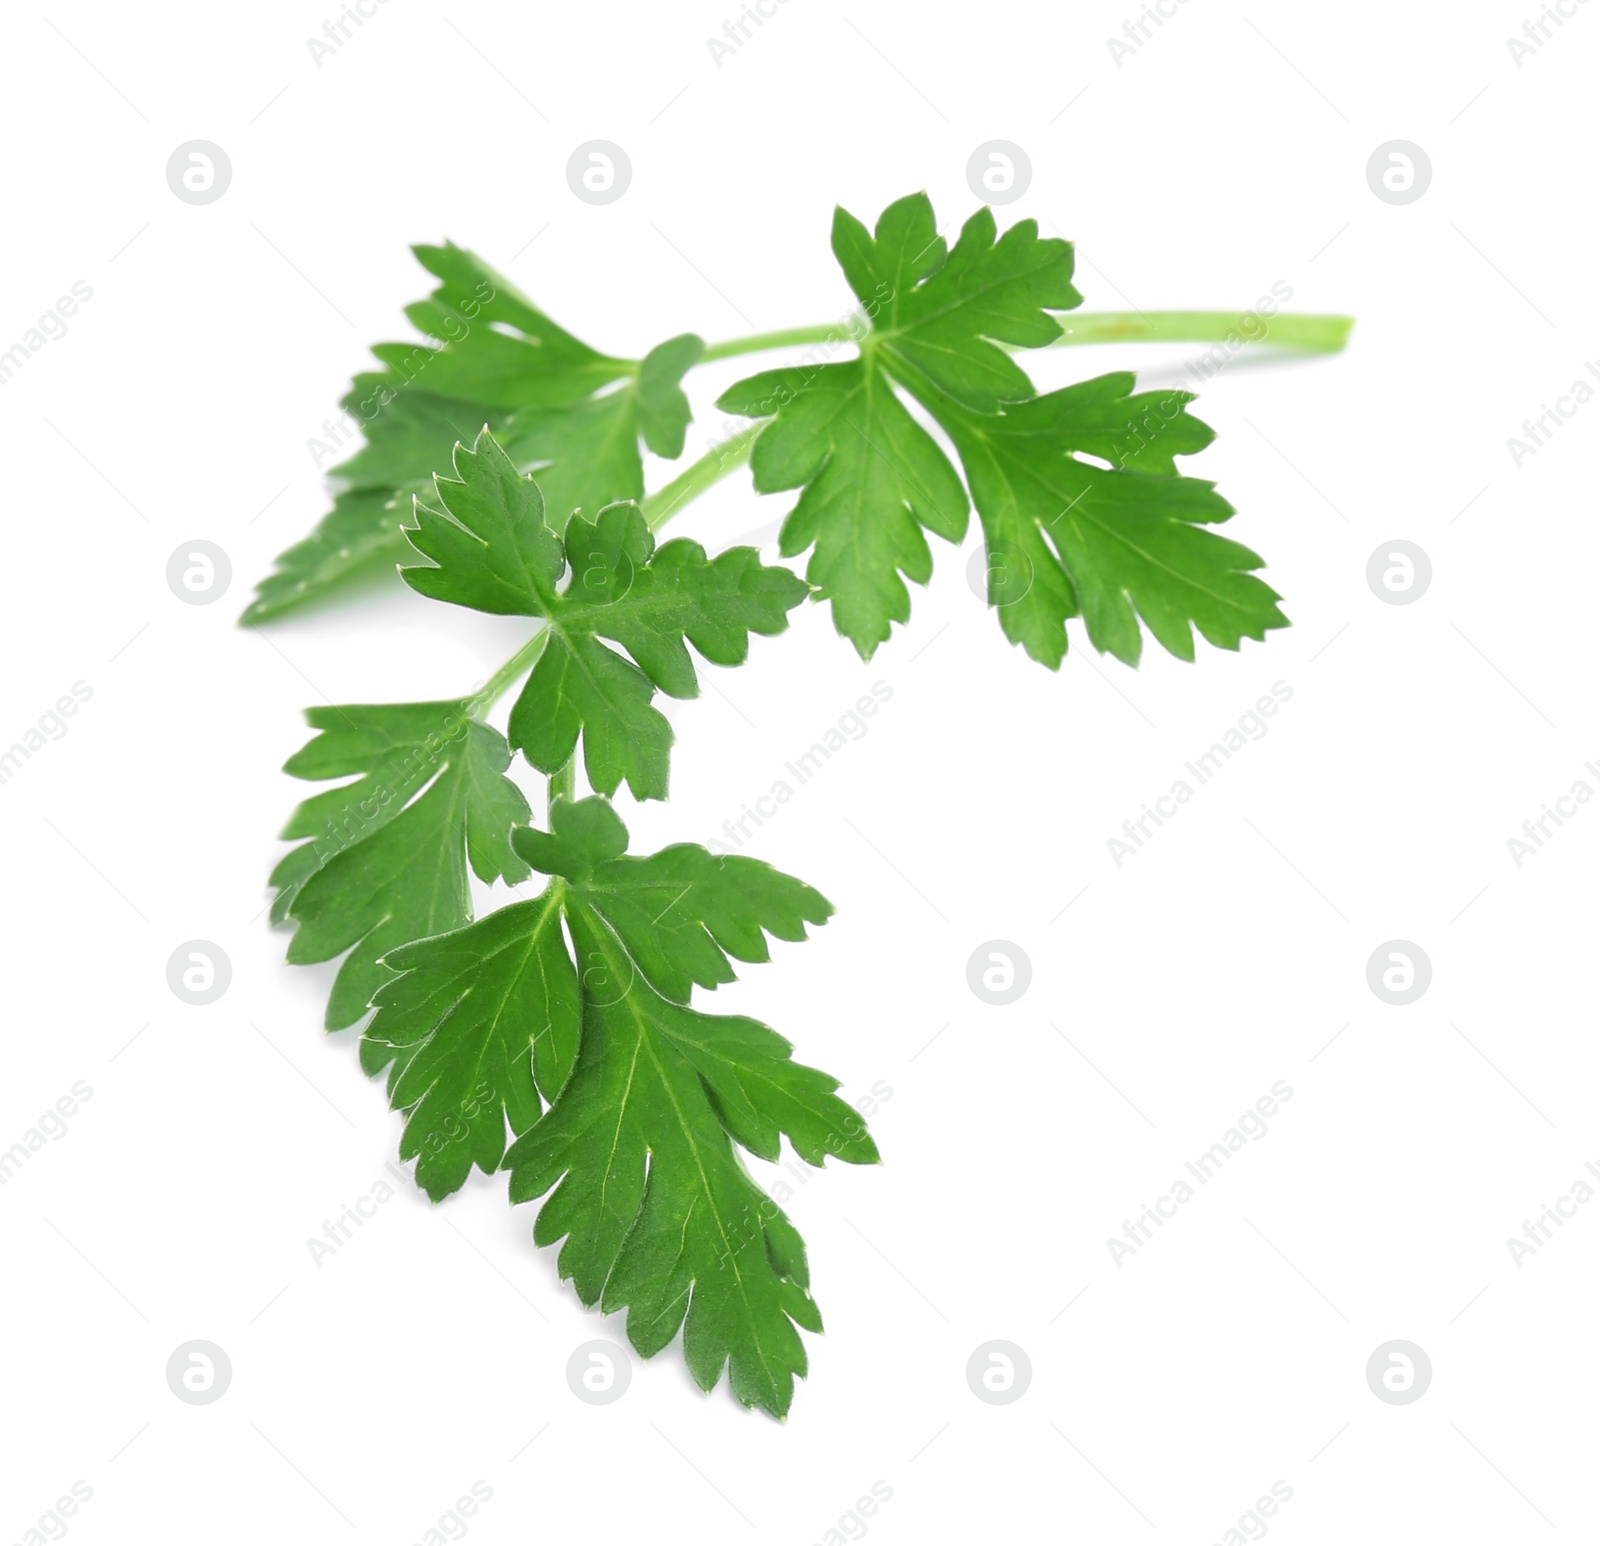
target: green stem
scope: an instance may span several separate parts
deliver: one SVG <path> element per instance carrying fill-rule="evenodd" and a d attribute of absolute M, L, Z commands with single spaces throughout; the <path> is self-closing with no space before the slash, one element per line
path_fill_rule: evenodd
<path fill-rule="evenodd" d="M 500 697 L 535 665 L 546 647 L 551 631 L 547 622 L 541 619 L 536 621 L 536 630 L 513 655 L 507 659 L 469 700 L 469 714 L 480 720 Z M 547 779 L 547 813 L 559 797 L 572 800 L 575 786 L 575 757 Z"/>
<path fill-rule="evenodd" d="M 849 335 L 839 322 L 777 330 L 744 336 L 708 346 L 697 363 L 702 364 L 746 354 L 806 344 L 849 341 Z"/>
<path fill-rule="evenodd" d="M 1269 344 L 1282 348 L 1317 353 L 1335 353 L 1344 347 L 1354 319 L 1340 315 L 1286 313 L 1264 316 L 1257 312 L 1199 311 L 1162 311 L 1154 312 L 1109 312 L 1070 314 L 1059 317 L 1064 331 L 1056 346 L 1127 342 L 1233 342 L 1237 344 Z"/>
<path fill-rule="evenodd" d="M 748 460 L 754 440 L 769 420 L 759 418 L 717 444 L 662 488 L 644 499 L 641 508 L 652 531 L 657 529 L 680 509 Z"/>
<path fill-rule="evenodd" d="M 481 717 L 516 681 L 530 670 L 540 657 L 548 641 L 549 629 L 541 622 L 536 632 L 506 661 L 493 674 L 470 700 L 469 711 L 473 717 Z"/>
<path fill-rule="evenodd" d="M 570 802 L 573 798 L 575 789 L 575 770 L 576 752 L 573 757 L 555 773 L 549 776 L 547 786 L 547 814 L 554 806 L 558 798 L 563 798 Z"/>
<path fill-rule="evenodd" d="M 1344 346 L 1354 319 L 1334 314 L 1279 313 L 1267 317 L 1256 311 L 1080 312 L 1056 314 L 1064 330 L 1056 346 L 1117 342 L 1226 342 L 1231 334 L 1243 342 L 1320 353 L 1338 352 Z M 707 363 L 740 355 L 800 345 L 849 341 L 850 335 L 838 322 L 759 333 L 710 345 L 698 363 Z"/>

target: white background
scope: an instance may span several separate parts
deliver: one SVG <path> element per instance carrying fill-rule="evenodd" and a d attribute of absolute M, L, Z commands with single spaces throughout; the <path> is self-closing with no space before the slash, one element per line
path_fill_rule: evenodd
<path fill-rule="evenodd" d="M 1598 1203 L 1518 1268 L 1505 1241 L 1599 1160 L 1592 978 L 1594 805 L 1518 869 L 1505 842 L 1600 757 L 1592 681 L 1596 405 L 1517 469 L 1505 443 L 1597 354 L 1591 156 L 1600 6 L 1585 6 L 1518 70 L 1506 45 L 1529 7 L 1191 1 L 1119 69 L 1107 48 L 1134 2 L 958 8 L 792 0 L 721 69 L 707 49 L 733 2 L 561 8 L 392 0 L 320 70 L 305 46 L 332 6 L 56 6 L 6 23 L 4 346 L 80 279 L 94 297 L 0 394 L 7 487 L 3 744 L 82 680 L 93 698 L 0 792 L 8 1000 L 0 1149 L 82 1079 L 94 1094 L 1 1191 L 0 1541 L 17 1541 L 76 1479 L 94 1496 L 67 1524 L 77 1540 L 419 1542 L 476 1479 L 494 1489 L 469 1538 L 821 1542 L 878 1479 L 893 1499 L 847 1531 L 907 1542 L 987 1537 L 1214 1543 L 1279 1479 L 1294 1495 L 1266 1526 L 1281 1541 L 1593 1539 Z M 574 1347 L 623 1330 L 583 1311 L 497 1180 L 479 1178 L 437 1210 L 406 1188 L 320 1268 L 305 1241 L 385 1176 L 400 1123 L 319 1017 L 331 971 L 288 968 L 262 914 L 306 704 L 458 695 L 514 649 L 524 629 L 390 590 L 253 634 L 233 625 L 254 581 L 327 507 L 307 442 L 425 279 L 406 244 L 450 237 L 481 252 L 583 338 L 625 355 L 687 328 L 711 338 L 838 317 L 850 300 L 826 245 L 835 200 L 864 217 L 920 186 L 948 225 L 970 213 L 966 158 L 994 137 L 1026 147 L 1033 187 L 1002 213 L 1073 237 L 1090 308 L 1245 307 L 1283 280 L 1297 308 L 1359 317 L 1344 357 L 1229 370 L 1196 405 L 1220 438 L 1186 470 L 1218 480 L 1296 626 L 1186 666 L 1151 646 L 1138 672 L 1074 646 L 1057 676 L 1007 646 L 946 546 L 906 628 L 864 666 L 814 607 L 696 702 L 667 706 L 679 735 L 670 805 L 624 810 L 640 847 L 713 836 L 877 680 L 889 705 L 747 849 L 815 882 L 839 913 L 716 1001 L 769 1019 L 858 1097 L 882 1080 L 881 1168 L 828 1167 L 793 1199 L 827 1325 L 785 1426 L 694 1389 L 675 1350 L 641 1366 L 618 1404 L 583 1406 L 564 1377 Z M 1105 842 L 1278 680 L 1294 692 L 1269 729 L 1120 870 Z M 1105 1243 L 1279 1079 L 1295 1092 L 1258 1140 L 1120 1268 Z M 756 499 L 741 473 L 679 523 L 713 547 L 768 529 L 792 498 Z M 169 553 L 202 536 L 230 554 L 232 590 L 213 607 L 181 605 L 164 581 Z M 233 986 L 210 1008 L 182 1005 L 165 985 L 167 956 L 194 937 L 226 949 Z M 219 203 L 191 208 L 166 188 L 168 154 L 195 137 L 227 149 L 234 181 Z M 1367 988 L 1367 957 L 1393 937 L 1422 945 L 1435 975 L 1419 1003 L 1390 1008 Z M 1368 1354 L 1395 1337 L 1421 1344 L 1435 1371 L 1423 1400 L 1392 1407 L 1367 1389 Z M 1159 382 L 1192 350 L 1063 350 L 1028 362 L 1042 386 L 1132 364 Z M 1435 172 L 1421 201 L 1393 208 L 1368 190 L 1367 157 L 1395 137 L 1424 146 Z M 1364 579 L 1370 553 L 1399 537 L 1429 553 L 1434 582 L 1415 605 L 1385 606 Z M 568 192 L 566 157 L 592 137 L 627 148 L 634 184 L 603 209 Z M 165 1360 L 195 1337 L 226 1348 L 233 1384 L 214 1406 L 174 1400 Z M 995 1009 L 967 989 L 968 956 L 998 937 L 1032 958 L 1029 993 Z M 967 1357 L 995 1337 L 1027 1349 L 1033 1384 L 1007 1407 L 974 1399 Z M 751 361 L 695 372 L 691 455 L 722 430 L 710 400 Z"/>

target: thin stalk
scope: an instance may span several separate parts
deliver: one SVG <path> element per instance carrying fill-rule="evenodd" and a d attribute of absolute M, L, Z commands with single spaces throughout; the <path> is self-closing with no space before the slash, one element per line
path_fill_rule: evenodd
<path fill-rule="evenodd" d="M 1338 352 L 1345 344 L 1354 319 L 1333 314 L 1278 313 L 1269 317 L 1255 311 L 1211 311 L 1081 312 L 1055 314 L 1064 331 L 1055 346 L 1118 342 L 1170 343 L 1175 342 L 1226 342 L 1232 337 L 1249 344 L 1263 344 L 1315 353 Z M 754 334 L 710 345 L 698 363 L 707 363 L 736 356 L 806 344 L 850 341 L 850 334 L 837 322 Z"/>
<path fill-rule="evenodd" d="M 547 644 L 549 635 L 548 627 L 541 620 L 536 630 L 521 647 L 499 667 L 470 700 L 469 711 L 473 717 L 481 717 L 513 684 L 530 670 L 539 658 Z"/>
<path fill-rule="evenodd" d="M 552 810 L 558 798 L 564 798 L 570 802 L 574 797 L 576 753 L 562 768 L 548 777 L 547 788 L 547 813 Z"/>
<path fill-rule="evenodd" d="M 641 507 L 651 531 L 656 530 L 684 506 L 747 461 L 755 438 L 770 420 L 759 418 L 717 444 L 662 488 L 644 498 Z"/>
<path fill-rule="evenodd" d="M 741 355 L 801 345 L 846 340 L 849 336 L 838 322 L 757 333 L 709 345 L 697 363 L 703 364 Z"/>
<path fill-rule="evenodd" d="M 1122 342 L 1223 342 L 1272 346 L 1314 353 L 1335 353 L 1344 347 L 1353 322 L 1352 318 L 1331 314 L 1278 313 L 1271 316 L 1225 311 L 1079 312 L 1058 317 L 1064 330 L 1055 347 Z"/>

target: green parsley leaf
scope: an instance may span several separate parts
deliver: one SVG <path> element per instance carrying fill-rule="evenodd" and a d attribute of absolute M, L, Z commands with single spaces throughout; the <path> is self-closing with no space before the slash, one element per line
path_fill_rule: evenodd
<path fill-rule="evenodd" d="M 757 437 L 750 460 L 756 490 L 803 489 L 779 536 L 785 557 L 813 549 L 806 575 L 831 602 L 835 624 L 866 659 L 910 613 L 903 577 L 926 584 L 932 568 L 924 530 L 958 543 L 965 532 L 969 493 L 984 526 L 992 601 L 1007 637 L 1053 669 L 1067 650 L 1065 620 L 1082 615 L 1092 645 L 1133 665 L 1141 654 L 1141 622 L 1170 653 L 1193 660 L 1193 630 L 1221 648 L 1287 625 L 1273 590 L 1251 572 L 1263 564 L 1253 551 L 1205 529 L 1234 513 L 1208 482 L 1176 475 L 1174 458 L 1203 449 L 1213 433 L 1184 409 L 1189 393 L 1134 393 L 1131 373 L 1115 373 L 1037 398 L 1027 376 L 998 344 L 1040 348 L 1061 334 L 1054 313 L 1078 306 L 1070 243 L 1039 237 L 1035 223 L 1023 220 L 999 237 L 987 207 L 971 217 L 948 253 L 925 194 L 889 205 L 872 232 L 842 209 L 835 213 L 833 249 L 871 324 L 855 361 L 765 372 L 735 384 L 718 401 L 723 410 L 772 420 Z M 938 445 L 901 404 L 897 391 L 907 392 L 950 438 L 961 457 L 965 486 Z"/>
<path fill-rule="evenodd" d="M 750 634 L 775 635 L 787 627 L 787 613 L 807 595 L 809 587 L 786 569 L 763 566 L 754 548 L 734 548 L 710 560 L 697 542 L 679 539 L 657 548 L 641 511 L 632 503 L 611 504 L 592 518 L 574 514 L 561 536 L 548 525 L 538 483 L 524 476 L 487 431 L 472 450 L 456 448 L 454 477 L 434 481 L 439 509 L 419 499 L 409 538 L 432 566 L 406 566 L 402 578 L 423 594 L 483 611 L 546 618 L 547 643 L 510 715 L 508 741 L 547 775 L 565 767 L 582 735 L 586 776 L 593 788 L 609 796 L 625 780 L 636 798 L 665 798 L 672 730 L 651 701 L 657 690 L 681 699 L 698 696 L 699 684 L 687 643 L 713 664 L 732 666 L 745 661 Z M 622 645 L 632 660 L 601 643 L 601 637 Z"/>
<path fill-rule="evenodd" d="M 552 1101 L 570 1072 L 578 1044 L 580 1005 L 578 978 L 560 931 L 562 892 L 552 887 L 536 899 L 500 908 L 473 926 L 389 951 L 383 965 L 403 974 L 378 989 L 374 1015 L 362 1034 L 362 1067 L 371 1075 L 389 1067 L 388 1092 L 392 1108 L 408 1113 L 399 1150 L 403 1159 L 417 1158 L 416 1180 L 435 1202 L 462 1186 L 474 1165 L 488 1175 L 499 1169 L 505 1151 L 507 1123 L 514 1134 L 525 1132 L 541 1113 L 539 1092 Z"/>
<path fill-rule="evenodd" d="M 394 488 L 346 491 L 336 497 L 333 507 L 308 537 L 287 549 L 276 559 L 276 569 L 258 583 L 255 597 L 240 616 L 241 625 L 266 623 L 298 609 L 303 604 L 350 588 L 361 581 L 391 574 L 408 547 L 401 528 L 410 512 L 411 497 L 401 498 Z"/>
<path fill-rule="evenodd" d="M 902 405 L 886 375 L 862 359 L 838 364 L 763 372 L 738 384 L 718 399 L 722 410 L 754 417 L 778 416 L 755 440 L 751 458 L 753 482 L 760 493 L 799 487 L 804 491 L 780 531 L 780 553 L 791 558 L 813 547 L 806 578 L 831 602 L 834 624 L 867 659 L 889 635 L 891 622 L 907 622 L 911 602 L 901 574 L 925 585 L 931 575 L 932 560 L 923 530 L 959 543 L 966 529 L 968 505 L 965 489 L 940 447 Z"/>
<path fill-rule="evenodd" d="M 803 941 L 806 923 L 822 924 L 833 909 L 814 889 L 746 856 L 718 858 L 695 844 L 678 844 L 651 856 L 626 856 L 627 830 L 607 802 L 594 797 L 575 804 L 557 801 L 549 833 L 518 827 L 512 843 L 534 868 L 560 879 L 536 899 L 504 906 L 476 924 L 389 951 L 382 965 L 402 974 L 382 984 L 373 998 L 375 1013 L 362 1034 L 362 1066 L 371 1075 L 387 1069 L 390 1104 L 407 1115 L 400 1157 L 417 1160 L 416 1179 L 435 1201 L 461 1187 L 474 1165 L 486 1174 L 500 1168 L 507 1132 L 524 1133 L 560 1091 L 573 1067 L 579 1040 L 581 982 L 561 932 L 563 908 L 588 907 L 608 923 L 647 981 L 666 998 L 687 1004 L 693 984 L 711 988 L 735 979 L 729 956 L 749 963 L 769 960 L 767 936 Z M 584 957 L 584 981 L 592 989 L 610 973 L 606 957 Z"/>
<path fill-rule="evenodd" d="M 655 346 L 640 363 L 635 393 L 640 436 L 653 454 L 669 460 L 678 458 L 683 452 L 687 428 L 692 416 L 689 401 L 681 386 L 682 376 L 703 356 L 705 344 L 697 335 L 684 333 Z M 576 500 L 574 506 L 593 507 L 620 497 L 641 497 L 637 495 L 612 496 L 598 500 Z"/>
<path fill-rule="evenodd" d="M 417 1158 L 417 1179 L 436 1200 L 459 1187 L 473 1169 L 509 1168 L 514 1201 L 546 1197 L 534 1227 L 540 1245 L 564 1240 L 559 1266 L 586 1304 L 628 1310 L 627 1335 L 643 1357 L 659 1352 L 683 1325 L 685 1358 L 702 1388 L 712 1389 L 726 1368 L 736 1398 L 782 1417 L 808 1364 L 795 1326 L 821 1331 L 802 1241 L 784 1214 L 747 1173 L 735 1146 L 776 1161 L 784 1135 L 805 1162 L 875 1163 L 878 1152 L 859 1115 L 836 1095 L 837 1080 L 792 1061 L 790 1043 L 747 1016 L 709 1016 L 688 1006 L 692 988 L 732 981 L 731 962 L 768 960 L 767 935 L 798 941 L 832 909 L 814 889 L 755 860 L 680 844 L 649 856 L 627 856 L 627 830 L 608 802 L 556 800 L 548 833 L 520 827 L 512 839 L 524 859 L 553 878 L 542 896 L 498 910 L 477 923 L 391 951 L 384 964 L 400 974 L 381 987 L 363 1041 L 363 1065 L 373 1074 L 388 1067 L 390 1103 L 407 1114 L 401 1156 Z"/>
<path fill-rule="evenodd" d="M 367 443 L 329 473 L 341 490 L 332 511 L 306 540 L 285 551 L 240 620 L 248 624 L 268 621 L 363 577 L 391 571 L 409 552 L 400 528 L 415 493 L 422 492 L 458 440 L 470 443 L 485 426 L 497 433 L 522 470 L 538 472 L 557 529 L 573 510 L 644 496 L 640 440 L 659 457 L 681 456 L 691 411 L 680 378 L 703 354 L 704 342 L 691 333 L 668 339 L 637 362 L 603 355 L 562 329 L 476 255 L 450 244 L 413 248 L 423 266 L 442 281 L 428 299 L 410 306 L 406 314 L 429 341 L 375 345 L 383 370 L 359 374 L 340 406 L 364 431 Z"/>
<path fill-rule="evenodd" d="M 1175 475 L 1173 456 L 1201 449 L 1212 437 L 1211 429 L 1186 411 L 1193 394 L 1179 391 L 1132 395 L 1133 374 L 1117 372 L 1015 405 L 996 415 L 976 415 L 946 400 L 929 405 L 958 448 L 983 523 L 989 559 L 989 600 L 997 607 L 1005 635 L 1042 663 L 1057 668 L 1066 649 L 1065 619 L 1082 614 L 1092 645 L 1134 666 L 1142 653 L 1141 620 L 1163 647 L 1184 661 L 1194 659 L 1193 625 L 1214 646 L 1230 649 L 1288 623 L 1274 591 L 1251 572 L 1264 562 L 1256 553 L 1205 528 L 1227 520 L 1234 510 L 1206 481 Z M 1109 469 L 1078 458 L 1080 451 L 1114 462 Z"/>
<path fill-rule="evenodd" d="M 697 844 L 676 844 L 648 857 L 626 856 L 627 830 L 610 805 L 598 799 L 556 805 L 549 834 L 527 826 L 515 834 L 516 851 L 538 871 L 565 879 L 568 894 L 601 915 L 654 988 L 673 1001 L 688 1003 L 693 985 L 711 989 L 736 978 L 728 957 L 759 964 L 769 959 L 766 935 L 793 942 L 805 939 L 805 924 L 822 925 L 833 907 L 810 886 L 746 856 L 717 856 Z"/>
<path fill-rule="evenodd" d="M 876 1158 L 859 1117 L 832 1093 L 835 1081 L 789 1061 L 789 1044 L 753 1019 L 708 1016 L 669 1002 L 637 976 L 613 1002 L 587 998 L 577 1066 L 554 1106 L 507 1153 L 514 1203 L 551 1193 L 536 1220 L 534 1239 L 543 1246 L 565 1239 L 559 1265 L 586 1304 L 628 1310 L 627 1331 L 635 1350 L 649 1358 L 684 1329 L 684 1356 L 697 1383 L 709 1391 L 727 1368 L 735 1398 L 782 1417 L 792 1401 L 793 1377 L 807 1372 L 806 1353 L 794 1326 L 821 1331 L 821 1317 L 811 1296 L 803 1243 L 783 1212 L 752 1180 L 734 1150 L 733 1138 L 775 1160 L 780 1130 L 815 1164 L 829 1151 L 855 1163 Z M 610 992 L 628 981 L 630 965 L 618 940 L 589 914 L 579 913 L 569 926 L 582 957 L 603 963 Z"/>
<path fill-rule="evenodd" d="M 730 980 L 727 958 L 765 960 L 764 932 L 795 939 L 828 915 L 828 904 L 810 888 L 751 860 L 721 859 L 686 844 L 644 858 L 625 858 L 626 828 L 604 800 L 555 803 L 549 833 L 522 831 L 516 840 L 525 857 L 559 877 L 516 921 L 492 928 L 511 908 L 446 938 L 426 941 L 403 952 L 406 974 L 384 991 L 374 1029 L 384 1024 L 385 1006 L 442 1006 L 435 1037 L 454 1037 L 459 1021 L 479 1028 L 503 1004 L 522 1023 L 515 1039 L 520 1057 L 547 1022 L 547 995 L 538 984 L 519 1003 L 503 959 L 520 956 L 542 910 L 558 899 L 575 948 L 583 1014 L 576 1061 L 550 1104 L 505 1154 L 514 1202 L 547 1196 L 536 1219 L 536 1242 L 563 1242 L 559 1265 L 586 1304 L 628 1311 L 628 1338 L 646 1358 L 666 1346 L 683 1326 L 685 1360 L 702 1388 L 712 1389 L 726 1368 L 736 1398 L 782 1417 L 808 1364 L 795 1326 L 821 1331 L 802 1242 L 789 1220 L 746 1171 L 735 1146 L 776 1161 L 783 1135 L 802 1159 L 819 1167 L 828 1155 L 850 1163 L 875 1163 L 877 1150 L 858 1114 L 835 1094 L 837 1080 L 792 1061 L 790 1043 L 754 1019 L 704 1014 L 686 1005 L 691 981 Z M 683 915 L 667 925 L 649 912 L 672 885 L 681 889 L 665 910 Z M 466 1055 L 483 1040 L 480 1028 L 435 1062 Z M 657 983 L 671 984 L 683 1002 L 660 992 Z M 471 975 L 474 954 L 484 963 L 481 978 Z"/>
<path fill-rule="evenodd" d="M 1061 334 L 1049 311 L 1077 306 L 1070 243 L 1039 238 L 1034 221 L 1020 222 L 997 241 L 993 215 L 986 207 L 968 220 L 954 249 L 947 251 L 925 193 L 889 205 L 872 234 L 843 208 L 835 211 L 833 249 L 872 324 L 856 361 L 765 372 L 735 384 L 718 401 L 720 409 L 753 417 L 777 416 L 755 442 L 750 462 L 758 492 L 805 489 L 779 535 L 784 557 L 814 549 L 806 576 L 831 603 L 835 624 L 866 659 L 909 614 L 909 596 L 901 576 L 926 584 L 933 566 L 923 530 L 958 543 L 966 531 L 967 494 L 941 449 L 898 400 L 894 381 L 925 383 L 980 412 L 1033 394 L 1028 378 L 993 340 L 1036 347 Z"/>
<path fill-rule="evenodd" d="M 968 408 L 991 413 L 1002 403 L 1032 397 L 1034 389 L 1026 374 L 993 340 L 1025 347 L 1047 346 L 1062 334 L 1051 312 L 1077 308 L 1083 299 L 1073 285 L 1073 250 L 1067 240 L 1040 238 L 1034 220 L 1021 220 L 997 240 L 993 211 L 986 206 L 967 219 L 955 247 L 947 252 L 926 193 L 916 193 L 889 206 L 880 217 L 874 235 L 844 209 L 835 210 L 832 249 L 873 325 L 863 344 L 863 354 L 877 358 L 904 381 L 924 378 Z"/>
<path fill-rule="evenodd" d="M 308 839 L 283 857 L 270 881 L 278 890 L 273 917 L 297 925 L 287 953 L 291 963 L 324 961 L 348 951 L 330 995 L 326 1021 L 330 1031 L 358 1021 L 391 971 L 379 964 L 389 949 L 459 927 L 472 917 L 466 865 L 485 883 L 526 879 L 528 866 L 511 848 L 511 831 L 530 815 L 523 794 L 504 775 L 510 754 L 503 737 L 471 716 L 469 700 L 430 703 L 320 707 L 307 711 L 307 720 L 319 733 L 285 765 L 285 771 L 305 779 L 358 778 L 303 801 L 282 836 Z"/>
<path fill-rule="evenodd" d="M 427 299 L 408 306 L 404 314 L 432 343 L 384 343 L 372 349 L 387 370 L 358 380 L 358 385 L 401 392 L 420 384 L 431 392 L 509 410 L 530 406 L 550 407 L 576 402 L 631 373 L 632 362 L 603 355 L 558 326 L 500 274 L 469 251 L 448 243 L 443 246 L 417 245 L 412 250 L 422 266 L 442 282 Z"/>

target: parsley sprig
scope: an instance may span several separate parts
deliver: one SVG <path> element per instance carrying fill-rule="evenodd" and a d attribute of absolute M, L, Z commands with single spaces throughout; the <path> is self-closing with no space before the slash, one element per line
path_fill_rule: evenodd
<path fill-rule="evenodd" d="M 310 537 L 283 553 L 242 620 L 258 625 L 337 595 L 364 575 L 393 570 L 416 592 L 458 607 L 532 619 L 528 640 L 475 692 L 450 701 L 317 707 L 306 715 L 316 733 L 285 771 L 329 786 L 302 801 L 282 835 L 294 843 L 273 872 L 275 922 L 292 924 L 291 962 L 342 959 L 326 1010 L 330 1030 L 361 1023 L 362 1067 L 384 1077 L 418 1184 L 438 1201 L 480 1173 L 509 1172 L 512 1201 L 543 1199 L 534 1227 L 585 1304 L 626 1311 L 628 1338 L 647 1357 L 679 1336 L 693 1377 L 781 1418 L 807 1365 L 799 1330 L 821 1331 L 802 1239 L 740 1158 L 778 1159 L 782 1139 L 808 1164 L 876 1162 L 875 1143 L 832 1077 L 794 1061 L 789 1042 L 755 1019 L 707 1013 L 695 1000 L 832 914 L 817 890 L 756 860 L 683 844 L 636 856 L 610 797 L 667 798 L 673 733 L 654 699 L 698 695 L 697 659 L 736 666 L 808 596 L 829 604 L 837 629 L 867 659 L 910 617 L 910 582 L 930 579 L 934 538 L 958 544 L 975 509 L 989 556 L 988 598 L 1007 637 L 1055 669 L 1077 618 L 1091 646 L 1135 665 L 1146 631 L 1175 656 L 1194 659 L 1194 634 L 1230 650 L 1288 623 L 1253 551 L 1217 532 L 1234 512 L 1212 485 L 1176 467 L 1212 440 L 1182 391 L 1139 392 L 1126 371 L 1038 394 L 1017 351 L 1110 341 L 1234 341 L 1241 319 L 1225 312 L 1079 313 L 1072 247 L 1023 220 L 1001 233 L 985 207 L 947 244 L 923 193 L 890 204 L 872 228 L 837 210 L 832 246 L 860 312 L 854 326 L 800 327 L 711 344 L 681 333 L 632 358 L 605 354 L 568 333 L 475 255 L 451 244 L 413 249 L 438 286 L 406 312 L 422 341 L 381 344 L 343 401 L 366 443 L 337 469 L 335 505 Z M 744 547 L 709 556 L 696 541 L 655 536 L 700 494 L 747 462 L 758 493 L 798 491 L 778 537 L 781 557 L 807 557 L 804 578 Z M 642 452 L 680 459 L 691 415 L 684 375 L 709 361 L 820 344 L 824 357 L 757 373 L 725 390 L 717 407 L 751 421 L 648 494 Z M 1314 353 L 1343 347 L 1347 318 L 1255 316 L 1253 341 Z M 475 919 L 469 878 L 516 887 L 540 875 L 543 888 Z M 516 755 L 548 780 L 542 827 L 509 770 Z M 520 683 L 502 733 L 488 715 Z"/>

